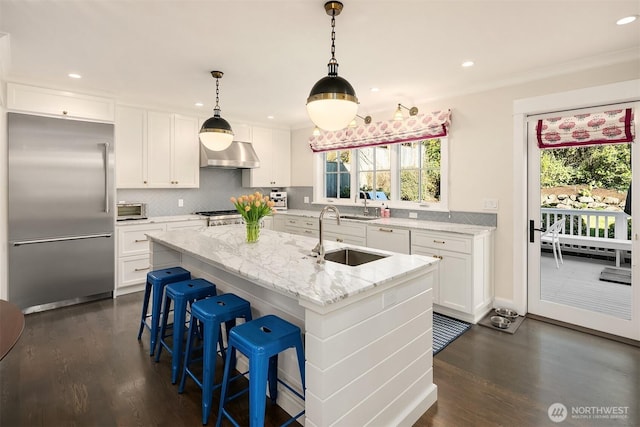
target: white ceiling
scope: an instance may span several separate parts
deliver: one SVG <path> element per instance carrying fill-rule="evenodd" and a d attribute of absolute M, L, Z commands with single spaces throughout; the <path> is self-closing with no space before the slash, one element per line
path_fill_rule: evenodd
<path fill-rule="evenodd" d="M 324 0 L 163 0 L 0 0 L 0 32 L 9 33 L 11 60 L 6 78 L 11 81 L 35 82 L 70 90 L 108 94 L 126 102 L 146 103 L 190 111 L 198 100 L 205 104 L 198 114 L 209 117 L 215 100 L 215 82 L 208 72 L 217 69 L 226 73 L 220 82 L 222 117 L 263 124 L 271 114 L 273 126 L 311 127 L 305 108 L 306 99 L 313 84 L 327 73 L 326 65 L 330 57 L 330 18 L 323 9 Z M 336 18 L 336 52 L 340 75 L 351 82 L 360 101 L 360 115 L 387 110 L 390 118 L 397 103 L 411 106 L 444 97 L 640 57 L 640 20 L 625 26 L 617 26 L 614 21 L 628 15 L 640 15 L 640 0 L 509 0 L 493 1 L 471 0 L 383 0 L 344 0 L 344 12 Z M 462 61 L 475 60 L 475 67 L 461 68 Z M 66 76 L 74 71 L 84 78 L 73 81 Z M 372 93 L 370 87 L 380 87 L 380 92 Z"/>

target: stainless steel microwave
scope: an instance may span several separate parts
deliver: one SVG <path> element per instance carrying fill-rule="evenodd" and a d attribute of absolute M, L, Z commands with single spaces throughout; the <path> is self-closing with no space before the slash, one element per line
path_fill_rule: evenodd
<path fill-rule="evenodd" d="M 122 202 L 117 204 L 117 221 L 128 220 L 134 220 L 147 219 L 147 209 L 146 203 L 138 202 Z"/>

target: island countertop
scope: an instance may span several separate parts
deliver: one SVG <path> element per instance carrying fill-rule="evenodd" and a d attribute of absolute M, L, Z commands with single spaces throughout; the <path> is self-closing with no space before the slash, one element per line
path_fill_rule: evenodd
<path fill-rule="evenodd" d="M 246 232 L 244 225 L 226 225 L 228 226 L 208 227 L 198 230 L 181 230 L 147 233 L 148 237 L 155 242 L 160 243 L 180 252 L 189 254 L 206 262 L 247 279 L 259 285 L 320 306 L 326 306 L 392 281 L 406 275 L 428 270 L 430 266 L 438 262 L 435 258 L 417 255 L 408 255 L 367 248 L 361 248 L 368 252 L 389 255 L 382 259 L 358 266 L 348 266 L 328 261 L 319 265 L 311 254 L 311 249 L 317 244 L 317 239 L 262 229 L 259 241 L 251 244 L 245 242 Z M 326 253 L 349 245 L 328 241 L 324 243 Z"/>

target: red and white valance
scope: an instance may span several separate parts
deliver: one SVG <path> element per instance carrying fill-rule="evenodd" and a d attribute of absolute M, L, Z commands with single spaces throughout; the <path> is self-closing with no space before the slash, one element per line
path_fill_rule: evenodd
<path fill-rule="evenodd" d="M 361 125 L 353 128 L 347 128 L 335 131 L 324 131 L 319 135 L 310 137 L 310 147 L 315 152 L 320 152 L 343 149 L 352 149 L 370 146 L 393 144 L 447 136 L 451 115 L 451 110 L 447 110 L 412 116 L 400 121 L 390 120 Z"/>
<path fill-rule="evenodd" d="M 541 149 L 545 149 L 572 146 L 582 146 L 604 144 L 627 143 L 634 141 L 633 109 L 615 109 L 594 113 L 587 113 L 566 117 L 556 117 L 539 120 L 536 129 L 538 145 Z"/>

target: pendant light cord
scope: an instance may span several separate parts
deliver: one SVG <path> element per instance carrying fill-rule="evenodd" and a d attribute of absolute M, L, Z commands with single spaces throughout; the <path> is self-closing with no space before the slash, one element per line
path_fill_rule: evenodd
<path fill-rule="evenodd" d="M 219 78 L 216 78 L 216 103 L 214 109 L 214 116 L 220 116 L 219 97 Z"/>
<path fill-rule="evenodd" d="M 338 65 L 337 61 L 335 57 L 335 11 L 336 10 L 332 11 L 331 26 L 332 30 L 331 31 L 331 42 L 332 40 L 331 49 L 331 58 L 328 65 L 328 75 L 334 77 L 338 75 Z"/>

